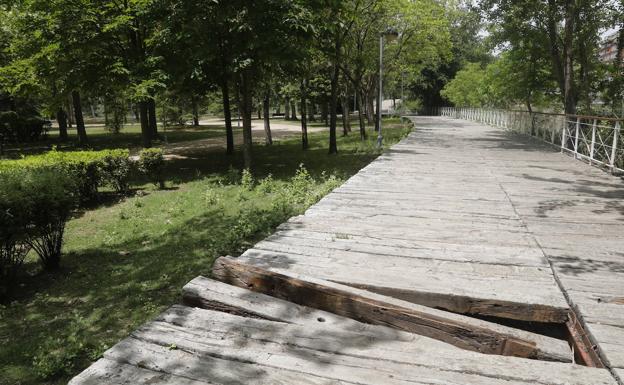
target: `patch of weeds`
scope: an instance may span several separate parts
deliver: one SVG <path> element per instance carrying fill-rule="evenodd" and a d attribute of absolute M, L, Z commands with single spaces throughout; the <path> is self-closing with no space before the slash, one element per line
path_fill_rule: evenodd
<path fill-rule="evenodd" d="M 248 191 L 250 191 L 254 188 L 254 184 L 255 184 L 254 178 L 250 170 L 248 169 L 244 169 L 241 176 L 240 184 L 242 188 Z"/>
<path fill-rule="evenodd" d="M 241 180 L 241 174 L 240 170 L 237 169 L 232 166 L 229 166 L 228 169 L 223 178 L 225 184 L 235 185 L 236 184 Z"/>
<path fill-rule="evenodd" d="M 222 201 L 221 200 L 220 196 L 214 188 L 207 188 L 205 192 L 204 193 L 204 201 L 206 206 L 211 207 L 209 206 L 214 206 L 220 203 Z"/>
<path fill-rule="evenodd" d="M 91 359 L 101 356 L 105 347 L 103 343 L 93 346 L 86 344 L 83 334 L 87 327 L 86 321 L 75 312 L 69 324 L 70 335 L 62 336 L 56 335 L 47 337 L 37 348 L 32 361 L 34 372 L 42 379 L 52 379 L 73 374 L 85 358 Z"/>
<path fill-rule="evenodd" d="M 275 182 L 271 174 L 268 174 L 266 177 L 260 180 L 257 186 L 257 190 L 261 193 L 264 194 L 268 194 L 272 193 L 275 189 Z"/>

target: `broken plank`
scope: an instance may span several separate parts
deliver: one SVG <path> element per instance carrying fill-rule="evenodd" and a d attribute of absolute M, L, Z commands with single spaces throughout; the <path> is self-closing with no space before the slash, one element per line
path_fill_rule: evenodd
<path fill-rule="evenodd" d="M 327 281 L 293 275 L 286 275 L 238 262 L 231 258 L 223 257 L 217 260 L 213 267 L 213 275 L 221 281 L 304 305 L 327 311 L 368 323 L 384 325 L 426 336 L 446 342 L 465 349 L 486 353 L 559 361 L 569 361 L 570 353 L 565 342 L 483 321 L 414 304 Z"/>
<path fill-rule="evenodd" d="M 167 347 L 175 344 L 176 350 L 189 351 L 199 355 L 214 356 L 288 370 L 295 368 L 304 373 L 331 376 L 336 379 L 361 383 L 395 383 L 394 379 L 412 381 L 416 380 L 420 383 L 475 383 L 484 384 L 505 381 L 512 383 L 562 384 L 583 383 L 580 379 L 609 383 L 607 371 L 594 370 L 562 363 L 556 363 L 480 354 L 458 349 L 446 344 L 420 336 L 394 330 L 395 337 L 374 332 L 384 327 L 370 326 L 371 333 L 367 335 L 343 329 L 338 329 L 329 324 L 307 325 L 276 324 L 271 321 L 255 319 L 244 319 L 237 316 L 179 306 L 175 306 L 153 322 L 134 333 L 134 339 Z M 391 372 L 394 376 L 385 378 Z M 594 373 L 595 378 L 587 377 Z"/>
<path fill-rule="evenodd" d="M 558 289 L 552 276 L 548 274 L 549 269 L 545 268 L 541 275 L 524 277 L 510 269 L 515 266 L 475 264 L 458 267 L 458 271 L 447 271 L 439 268 L 417 269 L 409 263 L 392 264 L 384 258 L 331 259 L 320 256 L 307 256 L 290 253 L 283 253 L 257 249 L 249 249 L 238 259 L 242 262 L 280 272 L 285 271 L 310 277 L 315 277 L 401 299 L 418 304 L 464 314 L 476 314 L 529 321 L 563 323 L 567 318 L 568 306 Z M 530 268 L 517 267 L 519 272 Z"/>
<path fill-rule="evenodd" d="M 216 310 L 231 314 L 248 317 L 302 325 L 316 325 L 320 324 L 331 327 L 337 327 L 354 331 L 363 331 L 367 325 L 358 322 L 332 313 L 303 306 L 284 300 L 200 276 L 187 283 L 183 288 L 182 300 L 185 305 L 212 310 Z M 388 338 L 395 338 L 394 334 Z"/>

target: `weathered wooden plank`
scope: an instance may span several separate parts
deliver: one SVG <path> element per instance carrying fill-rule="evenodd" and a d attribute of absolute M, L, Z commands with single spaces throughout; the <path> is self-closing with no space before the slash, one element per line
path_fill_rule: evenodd
<path fill-rule="evenodd" d="M 266 238 L 266 241 L 288 245 L 293 245 L 363 253 L 378 256 L 396 256 L 431 260 L 482 263 L 489 264 L 498 264 L 516 266 L 527 266 L 548 267 L 547 261 L 542 252 L 538 249 L 531 247 L 516 247 L 473 245 L 455 245 L 450 243 L 428 242 L 424 241 L 415 242 L 387 239 L 380 239 L 354 235 L 336 234 L 299 230 L 287 230 L 277 232 Z"/>
<path fill-rule="evenodd" d="M 213 268 L 213 275 L 221 281 L 294 302 L 369 323 L 390 326 L 450 343 L 462 348 L 492 354 L 497 354 L 562 361 L 569 359 L 569 350 L 564 342 L 548 338 L 548 342 L 544 344 L 544 337 L 459 315 L 445 312 L 390 298 L 326 281 L 291 274 L 287 275 L 273 272 L 254 266 L 244 264 L 229 258 L 222 257 L 217 260 Z"/>
<path fill-rule="evenodd" d="M 297 226 L 297 217 L 294 217 L 291 222 L 287 222 L 279 226 L 274 236 L 278 238 L 282 236 L 312 241 L 322 241 L 327 243 L 342 242 L 348 242 L 365 247 L 369 245 L 422 250 L 440 250 L 445 252 L 462 253 L 481 255 L 483 262 L 487 263 L 489 258 L 501 257 L 500 262 L 505 261 L 512 265 L 514 260 L 522 256 L 539 259 L 544 266 L 549 265 L 542 251 L 533 244 L 517 246 L 498 245 L 490 243 L 486 244 L 468 244 L 445 239 L 441 240 L 432 239 L 428 240 L 410 239 L 403 237 L 380 237 L 373 234 L 368 235 L 360 234 L 356 231 L 324 229 L 314 229 L 303 226 Z M 501 259 L 508 255 L 509 259 Z M 290 226 L 292 222 L 296 226 Z"/>
<path fill-rule="evenodd" d="M 278 329 L 270 321 L 249 319 L 202 310 L 183 307 L 173 307 L 151 324 L 133 334 L 138 340 L 169 346 L 174 341 L 182 341 L 176 345 L 176 349 L 212 354 L 217 351 L 220 357 L 234 357 L 238 360 L 283 368 L 295 367 L 303 372 L 317 370 L 314 366 L 318 362 L 331 366 L 322 373 L 337 374 L 342 366 L 349 366 L 352 370 L 345 373 L 344 379 L 353 379 L 351 372 L 360 368 L 373 369 L 379 372 L 394 372 L 397 378 L 425 381 L 448 381 L 452 378 L 459 383 L 471 383 L 474 375 L 482 378 L 484 384 L 490 379 L 527 383 L 569 384 L 579 382 L 580 377 L 587 380 L 586 374 L 594 373 L 598 380 L 605 379 L 609 382 L 608 373 L 567 364 L 537 361 L 481 354 L 457 349 L 445 344 L 412 334 L 396 331 L 390 336 L 375 331 L 386 328 L 375 326 L 369 326 L 371 332 L 366 335 L 344 329 L 333 328 L 337 324 L 303 325 L 282 324 Z M 293 356 L 306 359 L 305 364 L 287 365 Z"/>
<path fill-rule="evenodd" d="M 481 354 L 462 350 L 443 343 L 408 333 L 393 331 L 399 338 L 389 338 L 383 333 L 375 333 L 373 329 L 387 329 L 379 326 L 368 326 L 372 333 L 365 335 L 344 329 L 335 329 L 333 324 L 316 327 L 309 325 L 292 325 L 257 319 L 252 319 L 206 310 L 175 306 L 167 311 L 155 321 L 137 330 L 133 335 L 105 353 L 107 361 L 133 365 L 166 376 L 177 376 L 192 380 L 204 379 L 216 384 L 248 383 L 261 384 L 371 384 L 520 385 L 581 385 L 590 382 L 594 385 L 615 385 L 607 371 L 566 364 Z"/>
<path fill-rule="evenodd" d="M 461 275 L 481 275 L 486 274 L 490 277 L 503 277 L 511 279 L 515 277 L 526 281 L 545 280 L 552 282 L 552 275 L 541 266 L 528 266 L 513 264 L 488 263 L 481 261 L 458 260 L 430 258 L 420 258 L 417 252 L 399 254 L 387 253 L 377 253 L 369 248 L 359 251 L 350 248 L 345 250 L 318 244 L 309 246 L 301 244 L 285 243 L 278 239 L 274 241 L 267 239 L 256 244 L 253 250 L 260 250 L 291 255 L 311 256 L 317 258 L 320 263 L 333 263 L 339 261 L 346 264 L 365 261 L 370 268 L 390 268 L 394 266 L 409 268 L 414 274 L 443 272 Z"/>
<path fill-rule="evenodd" d="M 498 246 L 530 246 L 537 247 L 534 237 L 527 233 L 519 233 L 501 232 L 494 230 L 481 230 L 477 228 L 470 232 L 454 232 L 442 233 L 438 231 L 426 229 L 416 230 L 406 227 L 378 226 L 373 218 L 369 221 L 342 219 L 335 221 L 330 221 L 306 216 L 281 224 L 280 229 L 296 230 L 301 229 L 350 234 L 358 234 L 364 236 L 386 238 L 395 238 L 408 240 L 443 241 L 476 245 L 481 244 L 490 244 Z"/>
<path fill-rule="evenodd" d="M 221 311 L 227 313 L 248 317 L 302 325 L 317 325 L 355 332 L 363 333 L 370 326 L 348 318 L 342 317 L 333 313 L 299 305 L 285 300 L 199 276 L 188 283 L 183 287 L 183 303 L 189 306 Z M 376 338 L 388 339 L 399 338 L 395 330 L 388 334 L 389 329 L 377 328 L 371 333 L 377 333 Z"/>
<path fill-rule="evenodd" d="M 202 380 L 194 380 L 161 372 L 157 370 L 150 370 L 104 358 L 99 360 L 79 375 L 71 380 L 67 385 L 136 385 L 140 384 L 161 385 L 198 385 L 215 384 L 208 379 Z"/>
<path fill-rule="evenodd" d="M 210 348 L 209 344 L 202 346 L 195 344 L 192 349 L 182 350 L 171 339 L 166 347 L 158 343 L 143 341 L 136 338 L 127 338 L 105 352 L 104 357 L 110 360 L 177 377 L 181 377 L 194 381 L 206 381 L 211 384 L 229 385 L 252 384 L 290 385 L 294 384 L 311 385 L 332 384 L 343 385 L 356 383 L 351 381 L 344 381 L 329 377 L 310 374 L 293 368 L 285 370 L 275 366 L 260 365 L 248 360 L 241 360 L 234 356 L 224 356 L 217 349 L 207 352 L 198 348 Z M 184 346 L 185 342 L 180 335 L 179 346 Z"/>
<path fill-rule="evenodd" d="M 310 277 L 315 277 L 401 299 L 426 306 L 448 310 L 456 313 L 485 315 L 539 322 L 566 322 L 568 307 L 557 288 L 553 278 L 548 275 L 538 275 L 525 277 L 504 268 L 512 266 L 476 264 L 463 267 L 465 272 L 440 269 L 428 268 L 418 268 L 413 264 L 405 262 L 394 264 L 386 263 L 382 257 L 378 261 L 373 258 L 356 260 L 336 259 L 275 252 L 257 249 L 250 249 L 239 258 L 242 262 L 269 269 L 276 272 L 290 272 Z M 516 267 L 528 272 L 525 267 Z"/>

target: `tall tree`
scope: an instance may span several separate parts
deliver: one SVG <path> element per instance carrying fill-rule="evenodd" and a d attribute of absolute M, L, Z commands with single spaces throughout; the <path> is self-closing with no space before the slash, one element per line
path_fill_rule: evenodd
<path fill-rule="evenodd" d="M 605 26 L 607 13 L 604 11 L 609 8 L 609 0 L 586 1 L 568 0 L 549 0 L 542 2 L 531 0 L 487 0 L 482 3 L 492 22 L 494 35 L 499 43 L 506 44 L 513 50 L 528 44 L 543 44 L 549 55 L 551 64 L 550 69 L 551 75 L 558 85 L 561 104 L 565 112 L 571 114 L 576 113 L 579 100 L 589 101 L 593 92 L 592 77 L 596 63 L 600 29 Z M 522 33 L 530 30 L 530 34 Z"/>

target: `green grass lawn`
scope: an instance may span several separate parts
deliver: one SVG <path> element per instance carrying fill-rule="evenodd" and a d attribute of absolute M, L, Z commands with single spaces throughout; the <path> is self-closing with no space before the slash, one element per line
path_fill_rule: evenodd
<path fill-rule="evenodd" d="M 125 337 L 133 330 L 179 300 L 182 285 L 200 274 L 209 275 L 214 258 L 226 254 L 237 255 L 268 234 L 289 217 L 299 213 L 378 156 L 374 136 L 365 142 L 360 142 L 357 133 L 338 139 L 339 155 L 327 155 L 327 132 L 310 134 L 310 150 L 301 151 L 299 139 L 286 139 L 270 147 L 256 146 L 254 152 L 253 186 L 248 179 L 243 183 L 232 169 L 243 163 L 240 154 L 228 159 L 221 150 L 198 151 L 192 157 L 168 162 L 168 189 L 160 191 L 140 182 L 132 197 L 112 197 L 83 212 L 77 213 L 67 226 L 61 272 L 41 273 L 34 258 L 29 259 L 26 266 L 31 275 L 25 278 L 14 302 L 0 309 L 0 384 L 63 384 L 99 357 L 103 351 Z M 398 120 L 389 120 L 385 127 L 386 145 L 395 143 L 408 132 Z M 293 178 L 302 163 L 311 175 L 300 172 Z"/>

